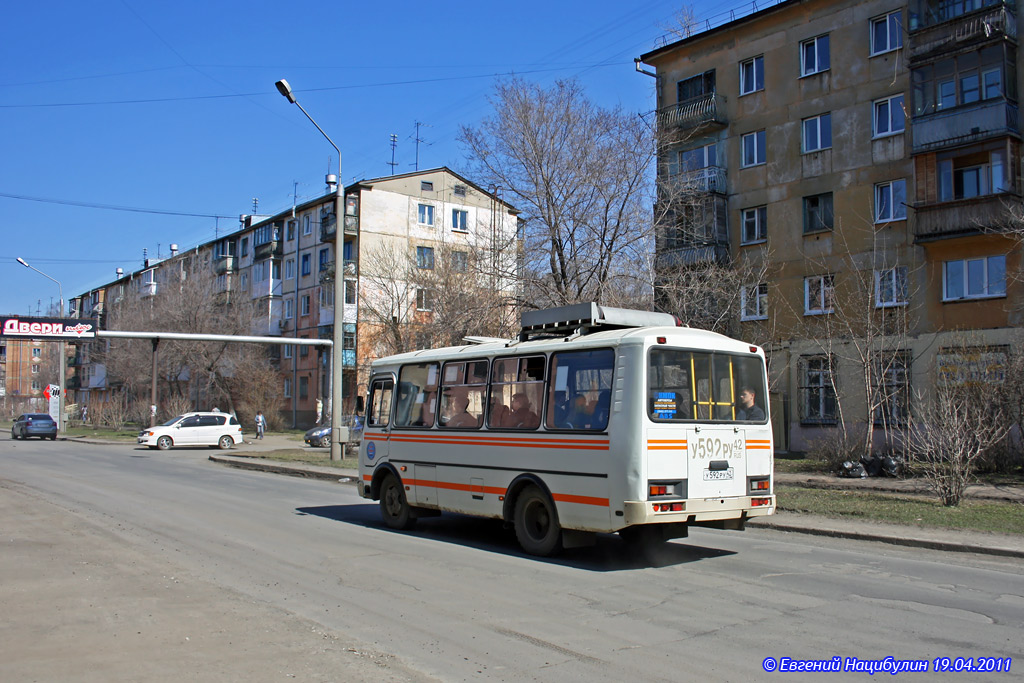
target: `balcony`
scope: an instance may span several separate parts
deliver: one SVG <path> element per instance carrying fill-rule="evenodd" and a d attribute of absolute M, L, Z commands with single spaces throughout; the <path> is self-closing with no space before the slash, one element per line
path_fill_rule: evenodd
<path fill-rule="evenodd" d="M 705 126 L 725 126 L 727 122 L 725 115 L 726 98 L 718 93 L 707 93 L 683 102 L 664 107 L 657 112 L 657 117 L 659 133 L 663 136 L 672 129 L 690 130 Z"/>
<path fill-rule="evenodd" d="M 279 257 L 283 255 L 283 242 L 277 239 L 253 246 L 253 256 L 254 260 L 260 260 L 275 257 Z"/>
<path fill-rule="evenodd" d="M 1006 203 L 1014 199 L 1017 195 L 1007 194 L 996 194 L 932 204 L 918 205 L 914 207 L 915 227 L 915 241 L 921 242 L 994 232 L 1001 232 L 1005 230 L 1010 217 Z"/>
<path fill-rule="evenodd" d="M 217 275 L 222 275 L 236 270 L 237 266 L 236 257 L 231 255 L 225 255 L 215 258 L 213 261 L 214 270 Z"/>
<path fill-rule="evenodd" d="M 354 235 L 358 234 L 359 228 L 359 216 L 355 215 L 346 215 L 344 218 L 344 230 L 345 234 Z"/>
<path fill-rule="evenodd" d="M 336 240 L 337 224 L 335 213 L 331 211 L 322 210 L 320 214 L 320 242 L 333 242 Z"/>
<path fill-rule="evenodd" d="M 984 140 L 1012 135 L 1019 137 L 1019 118 L 1017 106 L 1003 100 L 996 100 L 971 106 L 957 108 L 945 112 L 916 117 L 912 120 L 913 154 L 918 154 L 952 146 L 958 146 Z"/>
<path fill-rule="evenodd" d="M 727 171 L 724 167 L 710 166 L 690 171 L 686 171 L 670 176 L 662 187 L 664 192 L 675 197 L 689 196 L 695 193 L 708 193 L 727 194 Z"/>
<path fill-rule="evenodd" d="M 1004 4 L 986 1 L 987 8 L 957 15 L 954 10 L 957 4 L 946 2 L 938 3 L 926 0 L 919 4 L 918 11 L 911 11 L 910 36 L 908 42 L 908 58 L 910 63 L 927 60 L 934 55 L 960 49 L 975 43 L 989 42 L 1006 38 L 1017 39 L 1016 19 L 1013 12 Z"/>
<path fill-rule="evenodd" d="M 724 196 L 707 194 L 705 199 L 668 210 L 660 222 L 665 227 L 656 241 L 656 269 L 667 268 L 726 261 L 729 256 L 729 240 L 727 216 L 727 202 Z"/>

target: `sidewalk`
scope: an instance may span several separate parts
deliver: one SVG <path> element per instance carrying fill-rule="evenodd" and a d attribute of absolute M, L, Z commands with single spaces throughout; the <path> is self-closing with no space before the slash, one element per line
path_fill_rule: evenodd
<path fill-rule="evenodd" d="M 1024 558 L 1024 536 L 927 528 L 851 519 L 844 519 L 787 512 L 778 512 L 771 516 L 748 521 L 749 528 L 772 529 L 787 532 L 870 541 L 938 550 Z M 354 470 L 275 461 L 259 456 L 278 449 L 306 447 L 302 443 L 277 435 L 269 435 L 263 440 L 238 446 L 231 451 L 210 455 L 210 461 L 241 468 L 353 484 L 358 483 L 358 472 Z M 926 489 L 917 481 L 886 478 L 849 479 L 817 474 L 776 473 L 776 483 L 831 489 L 865 489 L 913 494 L 927 494 Z M 968 497 L 1024 503 L 1024 491 L 1021 487 L 976 485 L 969 488 Z"/>

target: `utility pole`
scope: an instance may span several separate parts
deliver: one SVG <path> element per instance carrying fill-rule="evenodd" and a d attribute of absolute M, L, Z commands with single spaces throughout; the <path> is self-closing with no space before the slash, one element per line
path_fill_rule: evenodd
<path fill-rule="evenodd" d="M 395 152 L 397 144 L 397 134 L 391 134 L 390 136 L 391 158 L 391 162 L 387 165 L 391 166 L 391 175 L 394 175 L 396 163 L 395 158 Z"/>

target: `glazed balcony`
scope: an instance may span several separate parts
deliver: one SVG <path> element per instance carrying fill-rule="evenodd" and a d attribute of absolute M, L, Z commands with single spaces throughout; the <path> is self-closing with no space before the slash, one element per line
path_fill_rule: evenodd
<path fill-rule="evenodd" d="M 1020 136 L 1018 106 L 1001 99 L 978 103 L 973 106 L 964 106 L 944 112 L 915 117 L 912 119 L 913 155 L 1009 135 Z"/>
<path fill-rule="evenodd" d="M 216 257 L 213 261 L 214 270 L 217 275 L 222 275 L 236 270 L 237 266 L 237 261 L 235 256 L 227 255 Z"/>
<path fill-rule="evenodd" d="M 963 3 L 929 0 L 921 0 L 911 12 L 909 38 L 907 48 L 910 63 L 927 60 L 937 54 L 942 54 L 954 49 L 958 50 L 973 43 L 989 42 L 1008 38 L 1016 40 L 1017 36 L 1016 18 L 1009 4 L 987 1 L 986 7 L 969 12 L 957 13 L 957 8 Z"/>

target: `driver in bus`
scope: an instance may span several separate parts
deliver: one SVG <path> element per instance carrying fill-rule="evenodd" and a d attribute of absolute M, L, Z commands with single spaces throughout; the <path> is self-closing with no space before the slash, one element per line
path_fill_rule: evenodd
<path fill-rule="evenodd" d="M 739 408 L 736 412 L 736 419 L 742 421 L 754 421 L 759 422 L 765 420 L 765 412 L 755 402 L 756 396 L 755 391 L 750 386 L 743 386 L 739 394 Z"/>

